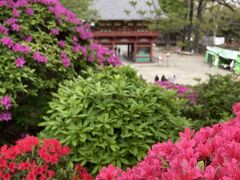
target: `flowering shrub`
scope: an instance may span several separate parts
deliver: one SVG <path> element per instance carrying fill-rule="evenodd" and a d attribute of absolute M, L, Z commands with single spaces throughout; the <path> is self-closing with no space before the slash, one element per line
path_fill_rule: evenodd
<path fill-rule="evenodd" d="M 120 64 L 119 59 L 110 51 L 107 48 L 91 43 L 92 36 L 89 24 L 84 24 L 79 20 L 75 14 L 66 9 L 56 0 L 0 0 L 0 77 L 1 81 L 0 86 L 0 121 L 9 121 L 13 118 L 18 120 L 17 124 L 24 126 L 24 129 L 28 128 L 28 123 L 33 124 L 34 120 L 39 119 L 47 104 L 40 104 L 42 98 L 48 99 L 52 91 L 56 89 L 58 83 L 67 78 L 70 79 L 80 73 L 88 67 L 96 67 L 96 65 L 103 65 L 107 64 L 116 65 Z M 38 97 L 38 100 L 30 100 L 33 96 Z M 35 110 L 31 107 L 34 102 Z"/>
<path fill-rule="evenodd" d="M 44 139 L 41 141 L 37 138 L 32 136 L 28 136 L 25 138 L 17 141 L 16 145 L 8 147 L 5 145 L 0 148 L 0 179 L 6 180 L 15 179 L 25 179 L 32 180 L 39 179 L 43 180 L 50 179 L 72 179 L 76 180 L 80 179 L 87 180 L 94 180 L 87 172 L 84 168 L 79 165 L 77 165 L 75 169 L 68 161 L 68 156 L 70 153 L 70 149 L 66 146 L 62 146 L 57 140 L 53 139 Z"/>
<path fill-rule="evenodd" d="M 193 119 L 196 123 L 193 125 L 197 128 L 199 128 L 217 123 L 220 121 L 224 121 L 232 117 L 231 107 L 232 107 L 234 103 L 240 101 L 240 95 L 239 91 L 240 87 L 240 82 L 238 77 L 233 75 L 222 76 L 220 75 L 209 75 L 209 80 L 206 82 L 200 83 L 193 88 L 196 93 L 196 101 L 198 108 L 189 109 L 185 114 L 190 115 L 189 117 Z"/>
<path fill-rule="evenodd" d="M 80 77 L 73 80 L 67 81 L 61 85 L 50 104 L 50 108 L 46 118 L 40 125 L 46 128 L 41 132 L 44 137 L 56 137 L 64 144 L 72 148 L 73 152 L 72 157 L 73 161 L 79 162 L 95 174 L 99 169 L 108 164 L 111 163 L 120 167 L 125 167 L 128 165 L 133 165 L 144 157 L 148 149 L 154 142 L 166 140 L 170 138 L 176 140 L 178 132 L 189 126 L 189 122 L 185 119 L 181 117 L 180 108 L 183 105 L 181 99 L 176 99 L 176 93 L 171 91 L 159 91 L 159 87 L 149 84 L 138 78 L 135 71 L 128 67 L 121 67 L 117 68 L 104 68 L 102 72 L 97 74 L 89 72 L 86 79 Z"/>
<path fill-rule="evenodd" d="M 176 90 L 179 96 L 179 97 L 183 97 L 189 99 L 189 102 L 190 100 L 191 104 L 195 104 L 196 103 L 196 99 L 195 95 L 196 96 L 192 89 L 186 86 L 178 84 L 175 84 L 169 81 L 165 81 L 161 82 L 162 81 L 156 81 L 155 83 L 166 89 L 175 90 Z"/>
<path fill-rule="evenodd" d="M 240 179 L 240 103 L 237 103 L 233 108 L 234 113 L 236 114 L 236 118 L 225 123 L 215 125 L 211 127 L 202 128 L 196 133 L 192 132 L 187 128 L 184 133 L 180 133 L 180 140 L 174 144 L 170 141 L 153 145 L 145 159 L 136 166 L 128 169 L 124 171 L 111 165 L 102 169 L 96 179 L 99 180 L 108 180 L 112 179 L 119 180 L 124 180 L 128 179 L 137 180 L 143 179 L 184 180 L 198 180 L 202 179 L 211 180 L 215 180 Z"/>

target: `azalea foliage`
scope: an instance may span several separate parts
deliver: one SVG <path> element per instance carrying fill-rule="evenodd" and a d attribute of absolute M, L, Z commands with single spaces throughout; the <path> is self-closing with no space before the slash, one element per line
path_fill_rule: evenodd
<path fill-rule="evenodd" d="M 43 180 L 50 179 L 68 179 L 81 180 L 79 179 L 87 180 L 91 180 L 93 179 L 91 175 L 87 173 L 85 169 L 78 164 L 75 168 L 73 165 L 69 164 L 68 157 L 71 151 L 67 146 L 63 146 L 55 139 L 46 139 L 40 140 L 33 136 L 28 136 L 23 139 L 17 141 L 16 145 L 8 147 L 9 146 L 5 145 L 0 148 L 0 179 L 6 180 L 15 179 L 25 179 L 32 180 L 39 179 Z"/>
<path fill-rule="evenodd" d="M 111 165 L 102 169 L 96 179 L 101 180 L 113 179 L 120 180 L 130 179 L 133 180 L 147 179 L 182 180 L 196 180 L 205 179 L 209 180 L 224 179 L 240 179 L 240 103 L 238 103 L 233 107 L 233 111 L 236 115 L 236 118 L 224 123 L 200 129 L 199 131 L 195 133 L 187 129 L 182 133 L 180 133 L 180 140 L 175 144 L 170 141 L 153 145 L 145 159 L 135 166 L 124 171 Z"/>
<path fill-rule="evenodd" d="M 59 139 L 62 143 L 71 147 L 73 151 L 72 158 L 73 161 L 80 162 L 95 175 L 102 167 L 112 163 L 119 167 L 124 167 L 135 164 L 144 157 L 147 151 L 153 143 L 170 139 L 176 140 L 179 132 L 190 126 L 189 122 L 181 116 L 180 109 L 182 105 L 182 100 L 176 98 L 176 93 L 172 91 L 161 90 L 156 86 L 145 82 L 138 77 L 136 72 L 129 67 L 105 67 L 102 71 L 97 74 L 89 71 L 86 79 L 81 77 L 68 81 L 64 82 L 53 96 L 47 116 L 41 124 L 45 129 L 40 133 L 45 137 L 54 137 Z"/>

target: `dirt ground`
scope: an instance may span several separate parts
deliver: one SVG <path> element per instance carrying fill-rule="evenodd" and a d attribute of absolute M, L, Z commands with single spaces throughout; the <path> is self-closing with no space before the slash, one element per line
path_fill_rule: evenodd
<path fill-rule="evenodd" d="M 221 69 L 216 67 L 212 67 L 205 63 L 203 55 L 196 55 L 192 56 L 184 55 L 180 55 L 175 53 L 171 53 L 167 61 L 166 54 L 166 52 L 164 52 L 160 51 L 155 48 L 154 55 L 154 57 L 162 56 L 164 60 L 160 62 L 160 63 L 156 61 L 152 63 L 133 63 L 126 60 L 122 60 L 125 65 L 129 65 L 135 69 L 137 70 L 138 74 L 142 76 L 145 80 L 149 82 L 153 82 L 156 75 L 158 75 L 160 79 L 163 74 L 165 77 L 170 79 L 177 83 L 188 85 L 194 85 L 198 83 L 199 82 L 194 79 L 201 79 L 201 81 L 205 81 L 209 78 L 207 74 L 219 74 L 224 75 L 232 73 L 230 70 Z M 173 76 L 177 77 L 174 80 Z"/>

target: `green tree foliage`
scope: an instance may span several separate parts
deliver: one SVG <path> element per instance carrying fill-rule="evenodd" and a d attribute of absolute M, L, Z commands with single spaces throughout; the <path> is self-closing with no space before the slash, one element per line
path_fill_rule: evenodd
<path fill-rule="evenodd" d="M 180 36 L 181 44 L 185 44 L 188 50 L 193 49 L 197 51 L 199 50 L 199 43 L 201 39 L 204 35 L 209 34 L 215 35 L 221 33 L 227 37 L 234 36 L 234 38 L 239 38 L 239 7 L 236 3 L 240 3 L 235 1 L 215 0 L 158 0 L 158 6 L 154 6 L 153 15 L 158 18 L 150 27 L 161 32 L 165 36 L 168 44 L 169 38 L 170 33 L 176 33 Z"/>
<path fill-rule="evenodd" d="M 239 40 L 240 38 L 240 8 L 235 9 L 235 11 L 232 11 L 226 8 L 225 8 L 219 12 L 222 14 L 224 14 L 224 16 L 220 16 L 221 18 L 221 22 L 220 20 L 218 27 L 220 27 L 216 30 L 220 31 L 218 33 L 222 34 L 228 40 Z"/>
<path fill-rule="evenodd" d="M 187 10 L 183 1 L 179 0 L 160 0 L 159 3 L 160 9 L 156 9 L 157 18 L 157 22 L 154 22 L 151 26 L 153 29 L 158 30 L 162 33 L 162 34 L 167 35 L 171 33 L 175 33 L 183 30 L 187 23 L 186 16 L 187 18 Z"/>
<path fill-rule="evenodd" d="M 176 140 L 179 132 L 189 125 L 189 122 L 181 116 L 180 110 L 183 105 L 183 100 L 177 98 L 176 92 L 165 90 L 155 85 L 149 84 L 138 78 L 135 71 L 128 67 L 122 67 L 118 68 L 104 68 L 102 72 L 98 74 L 89 71 L 87 80 L 80 77 L 62 84 L 50 104 L 50 108 L 48 115 L 40 125 L 46 127 L 41 134 L 45 137 L 54 137 L 60 140 L 64 144 L 69 146 L 73 151 L 72 160 L 78 162 L 87 167 L 94 173 L 103 167 L 111 163 L 119 167 L 125 167 L 128 165 L 133 165 L 138 161 L 143 158 L 149 148 L 154 142 L 167 140 L 169 139 Z"/>
<path fill-rule="evenodd" d="M 80 18 L 84 20 L 88 20 L 95 19 L 98 12 L 91 7 L 92 0 L 59 0 L 64 6 L 73 12 L 75 12 L 78 16 Z"/>

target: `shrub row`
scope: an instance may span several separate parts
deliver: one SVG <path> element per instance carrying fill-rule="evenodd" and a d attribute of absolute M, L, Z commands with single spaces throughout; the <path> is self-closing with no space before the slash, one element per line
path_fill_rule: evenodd
<path fill-rule="evenodd" d="M 217 124 L 211 127 L 202 128 L 195 133 L 187 128 L 184 133 L 180 133 L 180 140 L 175 144 L 170 141 L 153 145 L 145 159 L 135 166 L 124 171 L 111 165 L 102 169 L 96 179 L 101 180 L 114 179 L 118 180 L 134 179 L 132 180 L 149 179 L 159 179 L 170 180 L 174 179 L 179 180 L 187 180 L 205 179 L 209 180 L 224 179 L 240 179 L 240 168 L 239 164 L 240 158 L 240 107 L 240 103 L 238 103 L 232 108 L 237 117 L 228 122 L 220 124 Z"/>

